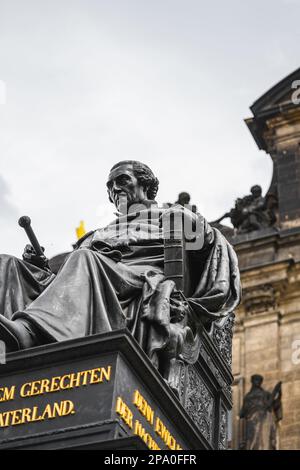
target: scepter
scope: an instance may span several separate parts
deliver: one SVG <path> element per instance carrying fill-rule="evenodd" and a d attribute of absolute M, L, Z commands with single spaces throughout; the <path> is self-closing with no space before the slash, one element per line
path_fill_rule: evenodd
<path fill-rule="evenodd" d="M 44 254 L 43 250 L 40 245 L 34 232 L 31 225 L 31 221 L 30 217 L 26 216 L 22 216 L 19 220 L 18 223 L 25 231 L 28 237 L 30 242 L 34 249 L 37 256 L 44 256 Z"/>

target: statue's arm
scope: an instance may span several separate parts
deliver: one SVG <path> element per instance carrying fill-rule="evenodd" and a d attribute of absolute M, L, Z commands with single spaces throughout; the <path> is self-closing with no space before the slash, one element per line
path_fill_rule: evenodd
<path fill-rule="evenodd" d="M 275 386 L 272 393 L 273 399 L 276 399 L 281 398 L 282 394 L 282 382 L 278 382 Z"/>
<path fill-rule="evenodd" d="M 272 408 L 277 421 L 281 420 L 283 416 L 282 415 L 282 382 L 278 382 L 275 386 L 271 395 L 272 397 Z"/>

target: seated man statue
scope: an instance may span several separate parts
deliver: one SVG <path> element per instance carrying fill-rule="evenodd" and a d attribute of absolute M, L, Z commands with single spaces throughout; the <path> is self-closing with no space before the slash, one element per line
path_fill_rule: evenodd
<path fill-rule="evenodd" d="M 88 233 L 77 242 L 73 252 L 69 254 L 56 275 L 50 271 L 46 259 L 26 250 L 22 260 L 6 255 L 0 255 L 0 339 L 6 343 L 7 350 L 11 352 L 26 348 L 107 332 L 127 327 L 154 364 L 164 374 L 164 358 L 174 358 L 179 356 L 185 339 L 191 332 L 188 323 L 190 310 L 199 322 L 213 322 L 231 313 L 239 302 L 240 290 L 239 275 L 236 256 L 231 246 L 217 230 L 210 227 L 200 214 L 194 214 L 180 206 L 166 209 L 160 209 L 155 201 L 159 182 L 148 166 L 136 161 L 122 161 L 112 168 L 107 181 L 109 200 L 115 204 L 118 217 L 106 227 Z M 164 240 L 162 222 L 164 211 L 181 211 L 194 223 L 199 222 L 201 229 L 200 237 L 203 241 L 200 246 L 190 252 L 193 281 L 193 292 L 187 299 L 176 291 L 174 282 L 164 277 Z"/>

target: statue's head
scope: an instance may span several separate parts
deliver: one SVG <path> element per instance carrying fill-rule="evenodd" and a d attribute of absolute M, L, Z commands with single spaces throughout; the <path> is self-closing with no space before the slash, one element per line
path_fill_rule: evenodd
<path fill-rule="evenodd" d="M 190 200 L 190 194 L 186 192 L 182 192 L 178 195 L 178 199 L 177 203 L 183 205 L 189 204 Z"/>
<path fill-rule="evenodd" d="M 262 189 L 260 185 L 256 185 L 252 186 L 250 190 L 252 195 L 253 195 L 254 198 L 261 197 L 262 195 Z"/>
<path fill-rule="evenodd" d="M 114 203 L 118 210 L 123 213 L 133 204 L 138 204 L 155 199 L 158 189 L 159 181 L 154 175 L 151 169 L 146 165 L 138 161 L 130 160 L 126 160 L 120 162 L 113 166 L 110 172 L 107 183 L 107 188 L 109 196 L 109 200 Z"/>
<path fill-rule="evenodd" d="M 251 382 L 253 386 L 257 387 L 261 387 L 261 386 L 263 382 L 263 376 L 262 376 L 258 374 L 255 374 L 251 376 Z"/>

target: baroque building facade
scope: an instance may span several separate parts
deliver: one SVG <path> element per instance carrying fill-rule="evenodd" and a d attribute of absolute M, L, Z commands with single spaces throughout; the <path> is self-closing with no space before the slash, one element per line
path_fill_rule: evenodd
<path fill-rule="evenodd" d="M 283 417 L 278 426 L 277 448 L 282 449 L 300 449 L 300 207 L 300 106 L 297 88 L 300 84 L 300 68 L 272 88 L 254 103 L 251 109 L 253 116 L 245 121 L 259 148 L 271 156 L 273 163 L 273 179 L 266 197 L 277 202 L 273 205 L 277 220 L 272 226 L 243 233 L 237 233 L 230 237 L 239 258 L 243 290 L 242 302 L 236 313 L 235 329 L 233 339 L 233 372 L 234 376 L 233 393 L 232 432 L 232 448 L 237 449 L 242 447 L 245 436 L 245 425 L 239 414 L 245 394 L 249 391 L 251 375 L 256 374 L 264 375 L 264 389 L 271 390 L 278 381 L 282 381 L 282 395 Z"/>

